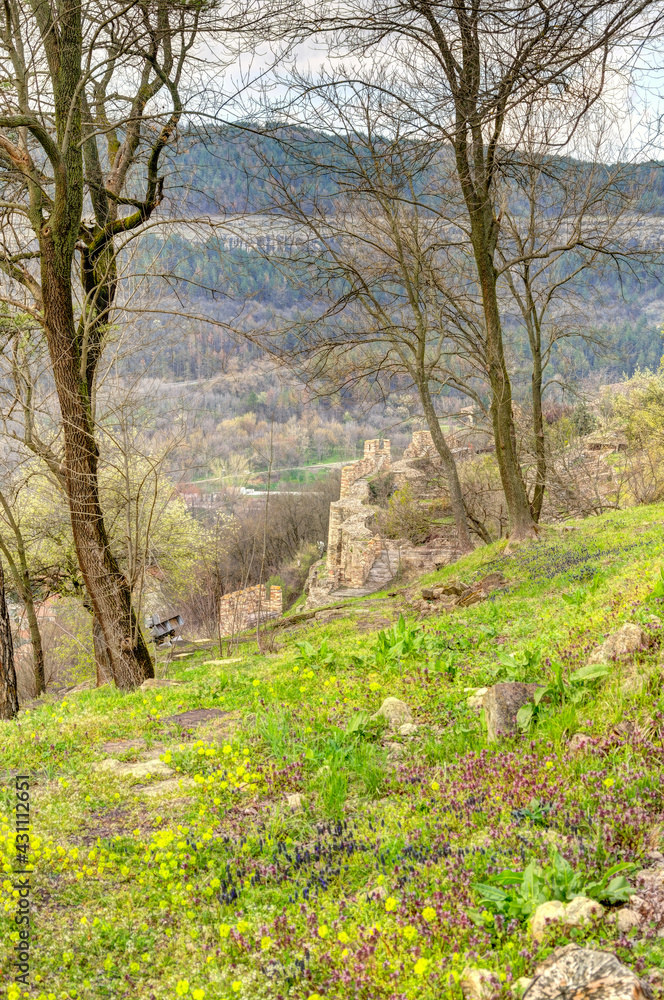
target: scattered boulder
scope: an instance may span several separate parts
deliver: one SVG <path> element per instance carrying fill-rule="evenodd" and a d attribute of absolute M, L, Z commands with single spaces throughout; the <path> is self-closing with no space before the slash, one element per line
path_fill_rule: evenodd
<path fill-rule="evenodd" d="M 377 713 L 371 718 L 374 720 L 382 717 L 386 719 L 390 730 L 394 731 L 398 731 L 403 724 L 413 722 L 411 711 L 407 705 L 402 701 L 393 697 L 388 697 L 383 702 Z"/>
<path fill-rule="evenodd" d="M 625 934 L 635 928 L 639 927 L 641 923 L 641 918 L 639 913 L 635 910 L 628 907 L 623 907 L 618 912 L 616 916 L 616 925 L 618 930 L 621 934 Z"/>
<path fill-rule="evenodd" d="M 495 572 L 490 574 L 470 586 L 456 582 L 443 586 L 422 588 L 421 595 L 424 603 L 440 602 L 446 607 L 467 607 L 486 599 L 494 590 L 503 588 L 508 584 L 501 573 Z"/>
<path fill-rule="evenodd" d="M 562 901 L 553 900 L 541 904 L 537 907 L 530 921 L 531 932 L 534 939 L 538 941 L 543 937 L 548 924 L 553 923 L 564 923 L 565 917 L 565 905 Z"/>
<path fill-rule="evenodd" d="M 399 727 L 399 734 L 402 736 L 411 736 L 415 734 L 418 730 L 418 726 L 413 723 L 409 723 L 407 722 Z"/>
<path fill-rule="evenodd" d="M 568 927 L 583 925 L 604 915 L 604 908 L 597 902 L 586 897 L 580 896 L 573 899 L 567 904 L 560 901 L 553 900 L 539 905 L 532 916 L 530 924 L 532 936 L 537 941 L 542 939 L 549 923 L 561 923 Z"/>
<path fill-rule="evenodd" d="M 467 702 L 468 707 L 474 710 L 481 710 L 483 706 L 485 696 L 489 689 L 486 687 L 479 687 L 481 688 L 469 689 L 474 692 L 468 697 Z"/>
<path fill-rule="evenodd" d="M 565 924 L 568 926 L 577 926 L 589 923 L 594 919 L 602 918 L 604 912 L 604 908 L 599 902 L 582 896 L 578 896 L 570 901 L 565 908 Z"/>
<path fill-rule="evenodd" d="M 179 686 L 179 682 L 164 678 L 148 678 L 140 685 L 139 689 L 144 691 L 159 688 L 175 686 Z"/>
<path fill-rule="evenodd" d="M 536 971 L 536 976 L 524 995 L 524 1000 L 593 1000 L 652 1000 L 652 993 L 649 986 L 641 981 L 634 973 L 610 953 L 582 948 L 572 944 L 555 950 Z"/>
<path fill-rule="evenodd" d="M 174 724 L 182 728 L 186 728 L 199 725 L 212 719 L 219 718 L 229 715 L 229 712 L 218 709 L 195 709 L 173 715 L 160 720 L 165 724 Z"/>
<path fill-rule="evenodd" d="M 616 632 L 608 636 L 606 640 L 591 654 L 588 660 L 588 665 L 605 663 L 632 655 L 648 644 L 648 636 L 639 625 L 632 623 L 626 623 Z"/>
<path fill-rule="evenodd" d="M 297 812 L 301 810 L 303 806 L 303 796 L 299 793 L 291 793 L 286 795 L 286 804 L 288 809 L 293 812 Z"/>
<path fill-rule="evenodd" d="M 158 798 L 193 790 L 197 787 L 196 783 L 193 778 L 183 777 L 167 779 L 148 786 L 135 788 L 132 794 L 146 796 L 152 798 Z"/>
<path fill-rule="evenodd" d="M 119 776 L 140 779 L 152 777 L 167 777 L 175 772 L 163 762 L 156 759 L 131 763 L 125 763 L 113 758 L 107 758 L 93 765 L 94 770 L 102 772 L 110 772 Z"/>
<path fill-rule="evenodd" d="M 533 977 L 519 977 L 512 985 L 511 990 L 521 997 L 533 981 Z"/>
<path fill-rule="evenodd" d="M 575 733 L 570 739 L 568 745 L 569 752 L 576 756 L 580 756 L 586 752 L 592 747 L 593 743 L 592 737 L 587 734 L 581 733 Z"/>
<path fill-rule="evenodd" d="M 496 974 L 490 970 L 479 968 L 472 968 L 466 967 L 462 973 L 460 984 L 463 996 L 467 1000 L 488 1000 L 492 995 L 498 984 L 498 980 Z"/>
<path fill-rule="evenodd" d="M 485 713 L 488 739 L 495 742 L 500 736 L 513 735 L 517 732 L 516 717 L 518 712 L 521 707 L 530 702 L 539 685 L 535 683 L 511 682 L 505 682 L 496 684 L 489 688 L 483 697 L 483 706 Z"/>

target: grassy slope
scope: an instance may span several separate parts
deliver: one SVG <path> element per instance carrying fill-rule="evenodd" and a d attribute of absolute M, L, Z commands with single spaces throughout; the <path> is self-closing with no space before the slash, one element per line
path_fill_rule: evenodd
<path fill-rule="evenodd" d="M 555 843 L 577 871 L 590 875 L 664 845 L 660 742 L 655 749 L 637 740 L 618 740 L 608 753 L 572 757 L 565 741 L 580 729 L 600 739 L 623 719 L 661 723 L 660 627 L 643 601 L 664 558 L 664 506 L 652 506 L 579 522 L 569 532 L 546 531 L 542 541 L 505 557 L 502 544 L 486 548 L 421 582 L 473 578 L 499 568 L 511 582 L 510 591 L 484 603 L 422 621 L 429 648 L 382 669 L 376 662 L 376 630 L 404 607 L 405 594 L 350 604 L 345 618 L 277 634 L 283 648 L 267 657 L 241 646 L 241 661 L 209 667 L 201 653 L 170 668 L 180 686 L 124 696 L 110 688 L 80 693 L 22 714 L 16 722 L 0 723 L 0 758 L 7 777 L 0 805 L 0 861 L 8 872 L 13 859 L 12 772 L 31 770 L 34 819 L 34 985 L 30 996 L 168 998 L 371 998 L 460 996 L 459 973 L 468 964 L 500 972 L 504 996 L 564 934 L 560 930 L 536 946 L 523 923 L 487 932 L 471 924 L 466 910 L 476 903 L 471 884 L 504 867 L 522 868 L 531 857 L 544 861 Z M 478 717 L 467 706 L 467 688 L 505 678 L 496 653 L 541 653 L 541 664 L 517 670 L 525 680 L 549 677 L 548 660 L 558 658 L 572 669 L 584 662 L 587 651 L 624 621 L 638 621 L 652 633 L 652 647 L 629 666 L 615 667 L 584 702 L 552 713 L 527 737 L 487 747 Z M 92 770 L 109 739 L 143 738 L 190 782 L 164 798 L 146 798 L 125 779 Z M 381 741 L 343 733 L 358 709 L 374 712 L 389 694 L 407 701 L 420 728 L 391 762 Z M 613 949 L 638 971 L 664 965 L 664 938 L 617 939 L 607 921 L 572 932 L 576 939 Z M 230 713 L 183 739 L 160 720 L 176 711 L 214 706 Z M 0 889 L 0 984 L 9 984 L 13 907 L 9 880 Z M 552 806 L 547 827 L 533 826 L 513 814 L 536 796 Z M 325 639 L 333 655 L 306 664 L 294 644 L 305 639 L 317 650 Z M 596 590 L 571 607 L 560 596 L 586 585 L 599 572 Z M 285 796 L 301 792 L 301 809 L 290 809 Z M 114 755 L 136 760 L 141 750 Z"/>

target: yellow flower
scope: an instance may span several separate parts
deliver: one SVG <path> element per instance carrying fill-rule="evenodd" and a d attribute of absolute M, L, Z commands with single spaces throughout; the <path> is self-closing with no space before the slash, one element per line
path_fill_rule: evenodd
<path fill-rule="evenodd" d="M 553 762 L 549 761 L 548 760 L 545 764 L 545 769 L 549 770 L 553 769 L 554 765 Z"/>
<path fill-rule="evenodd" d="M 241 987 L 241 983 L 238 981 L 234 981 L 231 986 L 233 992 L 237 993 L 240 991 Z"/>
<path fill-rule="evenodd" d="M 428 922 L 432 922 L 436 917 L 436 911 L 431 907 L 425 907 L 422 912 L 422 916 L 424 920 Z"/>
<path fill-rule="evenodd" d="M 203 988 L 198 988 L 194 990 L 193 989 L 192 994 L 193 1000 L 203 1000 L 204 996 L 205 996 L 205 992 Z"/>
<path fill-rule="evenodd" d="M 439 783 L 437 781 L 433 780 L 430 782 L 430 786 L 433 791 L 438 791 L 440 787 Z"/>
<path fill-rule="evenodd" d="M 397 905 L 397 901 L 394 897 L 389 897 L 385 903 L 385 908 L 387 912 L 391 912 L 396 909 Z"/>
<path fill-rule="evenodd" d="M 410 925 L 403 928 L 403 935 L 409 942 L 413 940 L 417 935 L 417 931 L 415 927 Z"/>
<path fill-rule="evenodd" d="M 606 788 L 610 788 L 614 786 L 615 783 L 614 779 L 609 777 L 605 779 L 603 783 Z"/>
<path fill-rule="evenodd" d="M 327 925 L 320 925 L 318 928 L 318 935 L 323 939 L 327 938 L 329 931 Z"/>
<path fill-rule="evenodd" d="M 426 971 L 430 961 L 424 958 L 419 958 L 415 965 L 414 970 L 415 974 L 419 976 L 423 976 Z"/>
<path fill-rule="evenodd" d="M 269 949 L 272 943 L 272 939 L 268 936 L 263 936 L 261 939 L 261 950 L 265 951 Z"/>
<path fill-rule="evenodd" d="M 176 988 L 176 994 L 179 996 L 183 996 L 189 992 L 189 982 L 186 980 L 182 980 L 177 983 Z"/>
<path fill-rule="evenodd" d="M 259 681 L 258 679 L 254 679 L 253 684 L 254 687 L 258 687 L 260 682 Z"/>
<path fill-rule="evenodd" d="M 343 930 L 339 932 L 338 937 L 338 941 L 343 944 L 344 944 L 348 943 L 349 939 L 349 935 L 344 931 Z"/>

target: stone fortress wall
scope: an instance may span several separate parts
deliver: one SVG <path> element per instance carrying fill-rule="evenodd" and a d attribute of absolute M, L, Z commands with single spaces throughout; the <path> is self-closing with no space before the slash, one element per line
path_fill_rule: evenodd
<path fill-rule="evenodd" d="M 226 635 L 231 635 L 257 624 L 259 616 L 261 622 L 280 616 L 283 612 L 283 602 L 282 587 L 274 585 L 270 587 L 269 597 L 265 585 L 251 587 L 224 595 L 220 600 L 219 606 L 221 634 Z"/>
<path fill-rule="evenodd" d="M 457 558 L 456 533 L 453 526 L 431 545 L 417 546 L 405 539 L 387 539 L 380 536 L 375 518 L 380 509 L 371 503 L 371 492 L 368 480 L 374 476 L 391 474 L 397 487 L 410 483 L 416 496 L 426 494 L 427 473 L 417 466 L 424 458 L 433 465 L 441 465 L 429 431 L 415 431 L 402 460 L 392 463 L 389 439 L 365 441 L 364 458 L 342 469 L 340 499 L 331 504 L 327 556 L 313 567 L 308 581 L 306 608 L 315 607 L 330 601 L 336 592 L 367 592 L 380 589 L 397 576 L 431 571 L 437 565 L 449 563 Z"/>

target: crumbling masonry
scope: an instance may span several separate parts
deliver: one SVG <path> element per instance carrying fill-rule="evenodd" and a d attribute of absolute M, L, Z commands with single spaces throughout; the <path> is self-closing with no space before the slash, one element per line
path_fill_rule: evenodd
<path fill-rule="evenodd" d="M 263 622 L 281 615 L 283 611 L 282 587 L 274 585 L 270 587 L 269 596 L 264 585 L 250 587 L 225 595 L 220 599 L 219 612 L 221 634 L 226 635 L 233 635 L 245 629 L 256 625 L 260 614 L 260 621 Z"/>
<path fill-rule="evenodd" d="M 308 582 L 306 607 L 315 607 L 328 602 L 338 592 L 369 592 L 380 589 L 396 577 L 431 571 L 436 565 L 447 564 L 459 557 L 453 526 L 431 545 L 417 546 L 405 539 L 385 539 L 377 530 L 376 519 L 379 509 L 371 504 L 369 478 L 390 473 L 397 488 L 410 482 L 416 496 L 425 494 L 427 477 L 420 467 L 423 461 L 439 465 L 439 459 L 429 431 L 417 431 L 400 462 L 392 463 L 389 440 L 370 440 L 365 442 L 363 459 L 343 468 L 339 500 L 331 504 L 326 558 L 312 568 Z"/>

